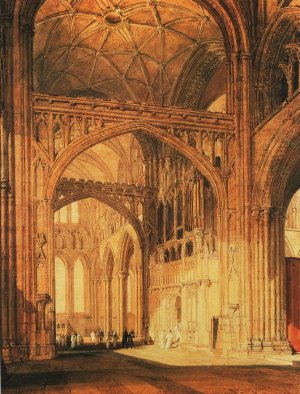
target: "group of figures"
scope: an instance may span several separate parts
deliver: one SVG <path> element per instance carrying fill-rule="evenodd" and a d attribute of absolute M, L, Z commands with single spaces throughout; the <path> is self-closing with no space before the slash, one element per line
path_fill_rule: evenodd
<path fill-rule="evenodd" d="M 119 336 L 117 332 L 113 330 L 112 331 L 108 331 L 106 335 L 105 336 L 103 330 L 99 330 L 95 332 L 93 330 L 90 335 L 91 339 L 91 342 L 95 344 L 95 345 L 99 344 L 103 341 L 105 341 L 105 345 L 107 350 L 111 347 L 114 349 L 117 348 L 117 344 L 118 342 Z M 124 348 L 133 347 L 133 340 L 135 336 L 133 328 L 128 332 L 126 328 L 123 333 L 122 340 L 122 347 Z"/>
<path fill-rule="evenodd" d="M 162 329 L 160 331 L 159 337 L 160 341 L 160 348 L 163 349 L 168 349 L 175 345 L 177 346 L 180 340 L 180 334 L 181 328 L 179 323 L 174 329 L 173 332 L 171 329 L 167 331 L 168 330 Z"/>
<path fill-rule="evenodd" d="M 133 339 L 135 338 L 135 334 L 133 329 L 132 329 L 128 332 L 126 328 L 123 333 L 122 340 L 122 347 L 125 348 L 133 348 Z"/>
<path fill-rule="evenodd" d="M 68 333 L 66 335 L 64 334 L 57 334 L 56 337 L 56 341 L 57 345 L 64 348 L 73 349 L 77 346 L 80 347 L 82 346 L 84 342 L 83 338 L 79 333 L 73 332 L 72 334 Z"/>
<path fill-rule="evenodd" d="M 104 338 L 104 331 L 102 329 L 98 329 L 100 330 L 93 331 L 90 333 L 91 341 L 92 343 L 96 345 L 100 345 Z"/>

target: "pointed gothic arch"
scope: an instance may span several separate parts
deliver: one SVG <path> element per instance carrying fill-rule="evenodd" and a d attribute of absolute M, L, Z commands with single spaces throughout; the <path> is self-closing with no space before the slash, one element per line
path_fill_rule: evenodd
<path fill-rule="evenodd" d="M 146 235 L 141 222 L 133 213 L 133 212 L 124 205 L 114 198 L 108 196 L 103 193 L 95 191 L 91 191 L 87 192 L 81 192 L 75 193 L 68 197 L 63 199 L 61 202 L 59 199 L 55 207 L 55 211 L 56 211 L 69 204 L 73 202 L 81 200 L 87 198 L 94 198 L 97 200 L 102 202 L 121 214 L 126 218 L 133 227 L 137 234 L 141 247 L 145 247 L 146 243 Z"/>
<path fill-rule="evenodd" d="M 97 135 L 89 134 L 78 138 L 64 150 L 62 154 L 55 160 L 50 171 L 47 187 L 45 191 L 46 197 L 52 199 L 54 194 L 57 183 L 65 170 L 78 155 L 93 146 L 117 136 L 130 133 L 145 133 L 157 138 L 169 146 L 178 151 L 184 156 L 191 161 L 200 172 L 208 179 L 211 184 L 215 194 L 218 206 L 221 208 L 226 202 L 226 194 L 220 171 L 215 167 L 212 164 L 206 156 L 184 142 L 180 139 L 168 133 L 162 129 L 151 125 L 135 122 L 127 122 L 125 124 L 110 126 L 102 129 Z"/>
<path fill-rule="evenodd" d="M 125 232 L 122 241 L 122 246 L 120 252 L 120 265 L 121 263 L 120 269 L 121 271 L 128 272 L 130 259 L 134 253 L 134 242 L 131 235 L 126 231 Z"/>

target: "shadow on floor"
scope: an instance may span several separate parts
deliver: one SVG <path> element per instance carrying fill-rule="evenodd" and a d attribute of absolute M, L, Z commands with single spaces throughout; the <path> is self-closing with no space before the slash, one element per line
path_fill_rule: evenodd
<path fill-rule="evenodd" d="M 229 389 L 234 388 L 241 391 L 235 392 L 250 392 L 244 391 L 265 387 L 270 393 L 285 392 L 298 392 L 299 386 L 297 386 L 299 370 L 286 366 L 272 366 L 268 365 L 252 366 L 193 366 L 179 367 L 134 356 L 134 350 L 128 349 L 128 354 L 122 354 L 113 350 L 98 349 L 93 351 L 81 349 L 59 353 L 55 359 L 39 361 L 29 361 L 8 366 L 8 377 L 3 386 L 3 393 L 52 392 L 71 392 L 72 388 L 81 387 L 83 392 L 101 392 L 111 393 L 116 392 L 120 394 L 129 392 L 158 393 L 210 393 L 210 388 L 214 387 L 214 393 L 226 393 L 215 389 L 220 386 L 220 390 L 227 385 Z M 282 385 L 284 391 L 276 391 Z M 139 387 L 144 388 L 139 392 Z"/>

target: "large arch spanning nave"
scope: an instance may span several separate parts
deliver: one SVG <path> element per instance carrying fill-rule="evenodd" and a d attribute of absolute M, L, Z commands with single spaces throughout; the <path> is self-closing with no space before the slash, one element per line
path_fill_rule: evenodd
<path fill-rule="evenodd" d="M 124 331 L 133 327 L 140 343 L 158 342 L 160 330 L 180 327 L 180 345 L 217 353 L 289 353 L 300 350 L 299 291 L 300 210 L 298 190 L 300 186 L 299 71 L 300 49 L 300 9 L 298 0 L 234 0 L 2 0 L 0 6 L 1 74 L 0 119 L 1 143 L 1 318 L 2 356 L 5 362 L 54 358 L 56 330 L 63 324 L 85 335 L 96 329 Z"/>

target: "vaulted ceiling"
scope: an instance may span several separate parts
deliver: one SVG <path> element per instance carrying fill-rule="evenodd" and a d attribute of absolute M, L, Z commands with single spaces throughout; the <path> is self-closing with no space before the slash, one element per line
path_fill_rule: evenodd
<path fill-rule="evenodd" d="M 74 96 L 90 96 L 99 98 L 167 106 L 176 105 L 196 108 L 201 106 L 200 98 L 210 81 L 221 65 L 224 49 L 221 33 L 213 18 L 198 4 L 191 0 L 46 0 L 36 16 L 34 45 L 34 76 L 35 90 L 44 93 Z M 218 81 L 220 91 L 213 99 L 225 93 Z M 181 92 L 187 99 L 180 98 Z M 195 94 L 199 96 L 196 100 Z"/>
<path fill-rule="evenodd" d="M 74 159 L 64 172 L 63 177 L 98 181 L 115 183 L 127 183 L 144 185 L 144 177 L 142 165 L 144 157 L 140 144 L 132 134 L 125 135 L 112 138 L 105 142 L 97 145 L 87 150 Z"/>

